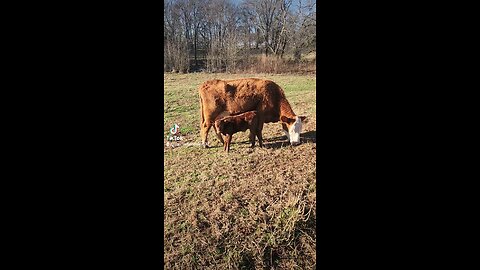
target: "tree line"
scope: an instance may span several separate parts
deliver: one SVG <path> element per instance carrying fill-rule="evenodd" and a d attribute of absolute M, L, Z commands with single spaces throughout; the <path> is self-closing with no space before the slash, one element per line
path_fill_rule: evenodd
<path fill-rule="evenodd" d="M 294 65 L 302 62 L 302 56 L 316 51 L 316 0 L 242 0 L 235 2 L 228 0 L 164 0 L 164 71 L 169 72 L 191 72 L 203 70 L 209 72 L 235 72 L 262 67 L 277 68 L 281 65 Z"/>

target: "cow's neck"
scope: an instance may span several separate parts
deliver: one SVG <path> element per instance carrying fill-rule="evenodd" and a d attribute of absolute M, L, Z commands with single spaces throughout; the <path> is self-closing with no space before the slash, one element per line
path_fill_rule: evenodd
<path fill-rule="evenodd" d="M 291 107 L 289 103 L 286 99 L 283 99 L 280 103 L 280 117 L 283 116 L 294 119 L 296 118 L 296 116 Z"/>

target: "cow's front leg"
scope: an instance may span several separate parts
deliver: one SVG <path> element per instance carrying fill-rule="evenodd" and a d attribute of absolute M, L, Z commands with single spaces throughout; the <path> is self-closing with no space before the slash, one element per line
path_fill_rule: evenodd
<path fill-rule="evenodd" d="M 251 129 L 250 131 L 250 135 L 249 137 L 251 145 L 251 148 L 254 148 L 255 144 L 255 140 L 256 134 L 255 130 Z"/>
<path fill-rule="evenodd" d="M 262 122 L 260 122 L 257 129 L 256 133 L 257 139 L 258 137 L 260 147 L 263 148 L 263 140 L 262 135 L 263 127 L 264 123 Z"/>
<path fill-rule="evenodd" d="M 227 151 L 227 146 L 228 142 L 227 141 L 227 136 L 222 137 L 224 138 L 224 144 L 223 142 L 224 151 Z"/>

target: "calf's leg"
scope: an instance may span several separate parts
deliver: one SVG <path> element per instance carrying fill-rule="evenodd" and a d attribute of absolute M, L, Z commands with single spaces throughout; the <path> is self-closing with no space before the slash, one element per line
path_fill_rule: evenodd
<path fill-rule="evenodd" d="M 215 126 L 216 125 L 212 125 L 214 130 L 216 134 L 218 139 L 219 139 L 222 144 L 224 144 L 224 141 L 220 133 L 221 132 L 217 130 Z"/>
<path fill-rule="evenodd" d="M 232 140 L 232 136 L 233 135 L 229 134 L 226 136 L 226 140 L 227 150 L 226 148 L 227 153 L 229 152 L 231 140 Z"/>
<path fill-rule="evenodd" d="M 224 139 L 224 144 L 223 142 L 224 150 L 225 152 L 227 149 L 228 140 L 227 142 L 227 136 L 225 136 Z"/>

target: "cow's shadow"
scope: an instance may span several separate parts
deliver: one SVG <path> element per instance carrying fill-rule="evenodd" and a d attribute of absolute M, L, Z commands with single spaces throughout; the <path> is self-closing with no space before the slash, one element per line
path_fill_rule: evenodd
<path fill-rule="evenodd" d="M 264 144 L 264 147 L 267 148 L 277 149 L 285 147 L 292 147 L 286 136 L 279 136 L 275 137 L 267 138 L 263 140 Z M 307 131 L 309 132 L 301 133 L 300 138 L 301 143 L 316 143 L 316 131 Z M 246 140 L 248 141 L 237 142 L 236 144 L 250 144 L 250 141 Z M 258 147 L 258 141 L 257 139 L 255 146 Z"/>
<path fill-rule="evenodd" d="M 316 132 L 315 130 L 313 131 L 309 131 L 302 134 L 301 134 L 300 138 L 302 143 L 316 143 Z"/>

